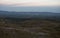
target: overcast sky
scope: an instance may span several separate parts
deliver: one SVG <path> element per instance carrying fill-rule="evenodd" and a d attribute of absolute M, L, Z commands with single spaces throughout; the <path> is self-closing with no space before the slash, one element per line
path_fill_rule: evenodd
<path fill-rule="evenodd" d="M 57 12 L 55 13 L 59 12 L 60 14 L 60 0 L 0 0 L 0 10 L 10 11 L 14 11 L 27 12 Z"/>
<path fill-rule="evenodd" d="M 60 0 L 0 0 L 0 4 L 12 5 L 23 6 L 57 6 L 58 5 L 59 7 L 60 3 Z"/>

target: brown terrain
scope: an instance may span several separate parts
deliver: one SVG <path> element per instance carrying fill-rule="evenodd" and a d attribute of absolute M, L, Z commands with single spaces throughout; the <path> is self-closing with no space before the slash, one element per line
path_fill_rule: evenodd
<path fill-rule="evenodd" d="M 5 19 L 1 19 L 0 17 L 0 38 L 60 38 L 60 22 L 55 21 L 43 20 L 31 20 L 19 21 L 20 22 L 13 21 L 15 22 Z"/>

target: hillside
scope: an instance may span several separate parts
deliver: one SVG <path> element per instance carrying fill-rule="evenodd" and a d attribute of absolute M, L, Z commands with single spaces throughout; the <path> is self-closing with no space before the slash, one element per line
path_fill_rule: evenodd
<path fill-rule="evenodd" d="M 60 38 L 60 34 L 59 36 L 60 30 L 59 32 L 60 28 L 60 22 L 56 21 L 53 21 L 41 19 L 37 20 L 39 19 L 31 19 L 33 18 L 29 19 L 25 19 L 19 18 L 21 19 L 17 18 L 12 19 L 14 18 L 9 19 L 11 18 L 8 19 L 4 18 L 0 18 L 0 38 Z"/>

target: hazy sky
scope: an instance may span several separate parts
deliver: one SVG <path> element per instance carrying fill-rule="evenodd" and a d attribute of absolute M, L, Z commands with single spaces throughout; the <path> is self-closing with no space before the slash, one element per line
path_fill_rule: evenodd
<path fill-rule="evenodd" d="M 60 0 L 0 0 L 0 10 L 10 11 L 14 11 L 27 12 L 57 12 L 55 13 L 59 12 L 60 14 Z"/>
<path fill-rule="evenodd" d="M 57 6 L 58 5 L 59 7 L 60 3 L 60 0 L 0 0 L 0 4 L 12 5 L 23 6 Z"/>

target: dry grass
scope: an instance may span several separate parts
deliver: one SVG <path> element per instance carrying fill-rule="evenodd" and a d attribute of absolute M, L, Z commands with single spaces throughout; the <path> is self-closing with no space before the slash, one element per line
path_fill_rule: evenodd
<path fill-rule="evenodd" d="M 38 38 L 41 37 L 42 38 L 43 37 L 44 38 L 46 37 L 46 38 L 60 38 L 60 22 L 52 22 L 52 21 L 47 21 L 47 20 L 27 20 L 22 22 L 15 22 L 15 23 L 8 22 L 8 20 L 2 20 L 0 21 L 0 27 L 12 27 L 12 28 L 19 28 L 22 27 L 29 30 L 30 32 L 27 32 L 27 31 L 21 31 L 21 30 L 11 29 L 11 30 L 2 29 L 2 28 L 0 28 L 0 38 L 34 38 L 35 37 L 35 38 Z M 39 35 L 36 35 L 36 33 L 39 33 L 40 32 L 41 33 L 42 32 L 42 33 L 46 33 L 47 35 L 45 35 L 45 37 L 43 37 L 43 35 L 41 35 L 39 36 Z M 35 33 L 32 34 L 31 31 L 34 30 L 33 32 Z M 42 36 L 42 37 L 41 36 Z"/>

